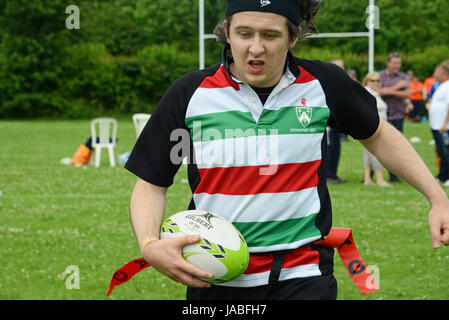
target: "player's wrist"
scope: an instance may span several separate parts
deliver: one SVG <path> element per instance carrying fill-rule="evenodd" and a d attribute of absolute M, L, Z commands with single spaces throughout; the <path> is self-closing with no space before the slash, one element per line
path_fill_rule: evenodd
<path fill-rule="evenodd" d="M 139 245 L 141 252 L 150 244 L 160 239 L 157 237 L 147 237 L 145 238 L 139 242 Z"/>
<path fill-rule="evenodd" d="M 449 206 L 449 200 L 447 196 L 445 191 L 440 187 L 442 186 L 437 185 L 436 189 L 432 191 L 430 191 L 428 196 L 428 200 L 432 208 L 436 208 L 443 207 L 448 208 Z"/>

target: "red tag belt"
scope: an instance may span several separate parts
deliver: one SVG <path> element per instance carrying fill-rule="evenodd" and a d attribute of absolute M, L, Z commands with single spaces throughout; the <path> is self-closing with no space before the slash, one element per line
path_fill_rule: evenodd
<path fill-rule="evenodd" d="M 331 248 L 336 248 L 345 267 L 356 286 L 359 288 L 363 295 L 365 295 L 379 290 L 379 285 L 376 283 L 374 278 L 367 266 L 361 257 L 355 245 L 352 235 L 351 229 L 345 228 L 332 228 L 326 238 L 322 241 L 314 242 L 318 245 Z"/>
<path fill-rule="evenodd" d="M 356 248 L 352 235 L 351 229 L 343 228 L 332 228 L 329 234 L 324 240 L 314 242 L 315 244 L 326 247 L 332 248 L 336 248 L 345 267 L 355 284 L 364 295 L 377 291 L 379 287 Z M 114 287 L 122 284 L 130 280 L 134 275 L 151 266 L 142 258 L 131 261 L 114 273 L 108 289 L 107 295 L 108 297 L 114 288 Z"/>

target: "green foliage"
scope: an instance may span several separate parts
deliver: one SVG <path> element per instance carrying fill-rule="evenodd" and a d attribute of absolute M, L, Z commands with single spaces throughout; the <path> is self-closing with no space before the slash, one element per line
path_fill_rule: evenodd
<path fill-rule="evenodd" d="M 198 32 L 198 2 L 189 0 L 166 0 L 162 1 L 142 0 L 136 0 L 136 10 L 135 14 L 136 22 L 142 27 L 150 42 L 155 44 L 164 43 L 177 43 L 189 49 L 195 49 Z"/>
<path fill-rule="evenodd" d="M 403 70 L 413 70 L 416 75 L 423 81 L 426 77 L 432 75 L 436 66 L 442 62 L 449 59 L 449 45 L 436 45 L 438 46 L 426 47 L 422 51 L 418 51 L 411 53 L 405 54 L 404 59 L 404 65 Z"/>
<path fill-rule="evenodd" d="M 178 50 L 173 46 L 163 44 L 161 45 L 155 45 L 147 47 L 137 53 L 137 57 L 141 62 L 140 71 L 141 75 L 137 81 L 136 86 L 140 87 L 143 93 L 144 91 L 149 102 L 156 103 L 160 99 L 172 82 L 182 75 L 192 70 L 196 69 L 197 59 L 196 55 Z M 151 88 L 151 92 L 146 91 L 146 88 Z"/>
<path fill-rule="evenodd" d="M 0 4 L 0 118 L 30 118 L 45 117 L 72 118 L 112 114 L 128 114 L 134 112 L 151 112 L 172 81 L 184 73 L 198 68 L 198 0 L 81 0 L 71 1 L 33 0 L 2 0 Z M 445 18 L 449 0 L 375 0 L 380 10 L 380 28 L 376 30 L 376 70 L 383 69 L 388 52 L 399 51 L 404 55 L 404 70 L 414 69 L 422 79 L 432 73 L 435 66 L 449 56 L 449 48 L 446 42 L 449 37 L 449 20 Z M 300 43 L 294 51 L 302 58 L 328 60 L 334 57 L 343 57 L 348 68 L 356 69 L 360 75 L 366 74 L 368 42 L 366 38 L 345 39 L 311 39 Z M 320 32 L 343 32 L 366 31 L 368 0 L 334 0 L 325 1 L 315 22 Z M 226 1 L 221 0 L 205 0 L 205 33 L 211 33 L 218 22 L 223 19 Z M 221 46 L 213 40 L 206 40 L 206 66 L 214 64 L 221 58 Z M 65 24 L 68 17 L 66 10 L 67 5 L 78 5 L 80 13 L 80 29 L 67 29 Z"/>
<path fill-rule="evenodd" d="M 379 6 L 381 14 L 380 21 L 380 28 L 377 32 L 376 46 L 377 52 L 386 53 L 394 51 L 411 52 L 418 52 L 432 46 L 446 45 L 449 37 L 449 22 L 447 19 L 447 9 L 449 5 L 449 0 L 433 0 L 429 1 L 413 0 L 379 0 L 375 2 Z"/>
<path fill-rule="evenodd" d="M 0 8 L 0 27 L 1 31 L 0 54 L 0 63 L 5 66 L 0 67 L 0 88 L 5 90 L 0 93 L 1 102 L 0 113 L 1 117 L 22 117 L 57 116 L 67 103 L 58 93 L 64 77 L 60 65 L 64 55 L 64 48 L 70 41 L 70 35 L 67 29 L 59 27 L 64 25 L 64 15 L 58 14 L 65 11 L 65 3 L 50 1 L 5 1 Z"/>
<path fill-rule="evenodd" d="M 147 45 L 151 40 L 146 33 L 142 25 L 138 23 L 135 17 L 137 11 L 135 1 L 92 1 L 86 0 L 80 2 L 80 17 L 81 24 L 80 29 L 76 31 L 77 41 L 81 42 L 102 43 L 112 55 L 133 55 L 140 49 Z"/>
<path fill-rule="evenodd" d="M 10 116 L 22 118 L 52 117 L 60 114 L 63 109 L 67 106 L 68 102 L 57 95 L 58 94 L 50 93 L 46 94 L 37 92 L 39 93 L 18 93 L 10 100 L 4 103 L 2 112 L 6 117 Z"/>
<path fill-rule="evenodd" d="M 101 112 L 103 108 L 107 108 L 114 103 L 114 88 L 115 76 L 117 72 L 117 67 L 104 45 L 100 44 L 80 43 L 67 48 L 66 53 L 66 58 L 63 65 L 64 69 L 66 75 L 74 75 L 71 77 L 66 77 L 67 81 L 64 83 L 62 91 L 69 97 L 83 97 L 88 100 L 97 102 Z"/>
<path fill-rule="evenodd" d="M 365 11 L 369 1 L 351 0 L 333 0 L 331 1 L 324 1 L 319 13 L 314 22 L 316 25 L 320 33 L 345 32 L 365 32 L 366 28 L 365 23 L 368 16 Z M 347 39 L 335 39 L 331 38 L 326 40 L 318 39 L 310 40 L 313 47 L 338 48 L 343 51 L 354 52 L 362 52 L 367 50 L 367 43 L 366 39 L 357 38 Z"/>
<path fill-rule="evenodd" d="M 165 44 L 148 46 L 139 51 L 133 57 L 123 56 L 112 56 L 103 44 L 80 43 L 67 48 L 64 70 L 66 74 L 74 75 L 65 82 L 63 91 L 68 99 L 74 99 L 81 96 L 87 101 L 93 102 L 88 108 L 92 108 L 100 114 L 104 112 L 117 112 L 123 114 L 138 112 L 151 112 L 159 100 L 174 80 L 183 74 L 195 68 L 196 57 L 188 53 L 182 53 L 173 46 Z M 93 112 L 87 112 L 87 116 Z"/>
<path fill-rule="evenodd" d="M 446 16 L 449 0 L 376 0 L 375 4 L 379 9 L 379 29 L 376 29 L 376 53 L 385 54 L 395 51 L 408 52 L 418 52 L 430 46 L 446 45 L 449 34 L 449 22 Z M 366 24 L 368 17 L 367 8 L 369 4 L 369 0 L 333 0 L 323 2 L 320 12 L 315 21 L 320 32 L 367 32 Z M 338 48 L 343 51 L 361 53 L 367 51 L 367 39 L 360 38 L 344 39 L 319 39 L 313 40 L 312 46 L 319 47 Z"/>
<path fill-rule="evenodd" d="M 295 48 L 293 53 L 304 59 L 314 60 L 329 61 L 334 58 L 341 58 L 345 63 L 345 69 L 356 69 L 360 82 L 368 72 L 368 53 L 355 53 L 337 49 L 323 48 L 313 48 L 309 46 L 303 46 L 301 42 Z M 405 72 L 412 69 L 422 82 L 427 77 L 432 75 L 436 66 L 443 61 L 448 59 L 449 55 L 449 46 L 438 46 L 425 48 L 423 51 L 415 52 L 403 53 L 403 66 L 402 71 Z M 376 72 L 386 68 L 386 63 L 388 54 L 379 54 L 375 56 L 374 64 Z"/>

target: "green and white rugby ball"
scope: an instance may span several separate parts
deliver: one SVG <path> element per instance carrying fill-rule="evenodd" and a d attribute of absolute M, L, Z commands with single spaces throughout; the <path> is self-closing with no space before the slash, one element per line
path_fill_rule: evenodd
<path fill-rule="evenodd" d="M 197 243 L 185 246 L 182 250 L 183 257 L 189 262 L 213 275 L 213 279 L 201 279 L 214 284 L 218 284 L 232 280 L 238 277 L 247 269 L 249 261 L 249 253 L 247 244 L 240 232 L 228 221 L 222 217 L 207 211 L 195 210 L 189 210 L 174 214 L 164 221 L 161 227 L 160 237 L 161 239 L 180 236 L 200 234 L 201 238 Z"/>

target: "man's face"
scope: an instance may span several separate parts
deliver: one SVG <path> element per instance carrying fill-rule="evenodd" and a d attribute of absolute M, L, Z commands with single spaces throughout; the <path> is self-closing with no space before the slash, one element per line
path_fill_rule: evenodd
<path fill-rule="evenodd" d="M 449 79 L 449 75 L 447 74 L 443 68 L 439 67 L 437 67 L 434 72 L 434 77 L 436 80 L 437 81 L 441 83 L 444 82 Z"/>
<path fill-rule="evenodd" d="M 278 14 L 250 11 L 233 14 L 229 31 L 227 35 L 228 42 L 231 46 L 234 62 L 230 67 L 232 74 L 238 79 L 245 82 L 254 87 L 268 87 L 276 85 L 282 76 L 286 58 L 289 49 L 293 48 L 296 43 L 297 39 L 290 41 L 286 18 Z M 225 30 L 228 29 L 225 22 Z"/>
<path fill-rule="evenodd" d="M 394 57 L 387 63 L 387 67 L 390 73 L 390 74 L 394 75 L 399 73 L 401 69 L 402 65 L 402 59 L 399 57 Z"/>

